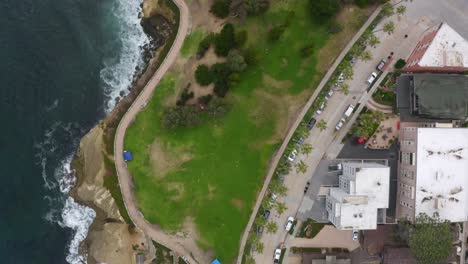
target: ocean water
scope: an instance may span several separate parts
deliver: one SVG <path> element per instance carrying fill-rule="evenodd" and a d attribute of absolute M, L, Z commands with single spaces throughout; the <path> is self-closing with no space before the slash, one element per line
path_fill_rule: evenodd
<path fill-rule="evenodd" d="M 0 230 L 0 263 L 31 264 L 86 263 L 86 256 L 78 255 L 78 245 L 84 238 L 96 214 L 93 210 L 80 205 L 67 195 L 74 182 L 70 167 L 71 160 L 81 137 L 112 109 L 115 98 L 126 93 L 137 69 L 143 65 L 142 49 L 150 43 L 139 24 L 140 0 L 25 0 L 21 1 L 3 0 L 0 4 Z"/>

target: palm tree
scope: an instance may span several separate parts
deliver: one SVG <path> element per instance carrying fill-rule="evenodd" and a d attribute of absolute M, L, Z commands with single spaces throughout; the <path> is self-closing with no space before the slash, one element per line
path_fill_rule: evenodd
<path fill-rule="evenodd" d="M 278 164 L 277 171 L 280 174 L 288 174 L 290 172 L 291 164 L 288 162 L 284 160 L 283 160 Z"/>
<path fill-rule="evenodd" d="M 309 129 L 305 126 L 301 126 L 297 129 L 296 133 L 297 133 L 299 137 L 307 138 L 310 134 L 310 133 Z"/>
<path fill-rule="evenodd" d="M 313 148 L 311 144 L 305 143 L 301 146 L 300 150 L 302 153 L 307 155 L 307 156 L 312 152 Z"/>
<path fill-rule="evenodd" d="M 253 234 L 249 237 L 248 242 L 248 243 L 254 248 L 256 252 L 261 253 L 263 252 L 264 247 L 263 243 L 262 243 L 257 235 Z"/>
<path fill-rule="evenodd" d="M 375 48 L 380 42 L 380 41 L 375 35 L 375 33 L 374 35 L 372 31 L 372 35 L 369 36 L 368 42 L 371 47 Z"/>
<path fill-rule="evenodd" d="M 326 121 L 322 119 L 323 120 L 321 120 L 317 123 L 317 127 L 322 131 L 326 130 L 327 128 L 327 123 Z M 345 84 L 342 85 L 342 86 L 343 87 Z"/>
<path fill-rule="evenodd" d="M 406 8 L 407 10 L 406 6 L 402 5 L 400 7 L 399 5 L 396 9 L 396 13 L 399 15 L 402 15 L 406 13 Z"/>
<path fill-rule="evenodd" d="M 343 77 L 346 79 L 352 79 L 353 73 L 354 75 L 353 68 L 350 61 L 348 60 L 347 60 L 340 64 L 339 70 L 342 74 L 343 72 Z"/>
<path fill-rule="evenodd" d="M 261 204 L 262 209 L 264 210 L 268 210 L 272 209 L 272 205 L 269 200 L 270 199 L 263 199 L 262 203 Z"/>
<path fill-rule="evenodd" d="M 383 31 L 389 34 L 390 35 L 394 32 L 395 28 L 395 26 L 393 22 L 391 21 L 387 23 L 386 23 L 383 28 Z"/>
<path fill-rule="evenodd" d="M 255 251 L 259 253 L 262 254 L 264 249 L 264 245 L 263 243 L 259 241 L 256 245 L 255 249 L 257 250 Z"/>
<path fill-rule="evenodd" d="M 298 173 L 302 173 L 304 174 L 307 170 L 308 166 L 306 165 L 304 161 L 301 160 L 295 165 L 296 169 L 297 174 Z"/>
<path fill-rule="evenodd" d="M 278 224 L 277 226 L 276 222 L 271 221 L 267 223 L 266 228 L 266 232 L 269 233 L 276 233 L 278 229 Z"/>
<path fill-rule="evenodd" d="M 263 227 L 267 224 L 266 218 L 262 215 L 257 215 L 257 216 L 254 222 L 256 226 Z"/>
<path fill-rule="evenodd" d="M 286 211 L 287 209 L 287 207 L 285 203 L 281 202 L 276 202 L 275 204 L 275 208 L 279 215 L 280 213 L 280 215 Z"/>
<path fill-rule="evenodd" d="M 349 85 L 347 83 L 343 83 L 340 87 L 340 91 L 345 95 L 348 95 L 349 91 Z"/>
<path fill-rule="evenodd" d="M 357 43 L 351 48 L 350 53 L 356 57 L 359 58 L 362 56 L 363 50 L 360 45 L 361 44 Z"/>
<path fill-rule="evenodd" d="M 245 257 L 245 263 L 248 264 L 256 264 L 255 261 L 255 259 L 251 256 L 249 255 Z"/>
<path fill-rule="evenodd" d="M 371 58 L 373 58 L 371 53 L 368 51 L 364 51 L 361 56 L 361 59 L 364 61 L 369 61 L 373 59 Z"/>
<path fill-rule="evenodd" d="M 385 3 L 382 7 L 381 14 L 384 16 L 388 16 L 386 17 L 393 15 L 394 13 L 394 8 L 392 4 L 387 2 L 388 3 Z"/>
<path fill-rule="evenodd" d="M 287 191 L 287 187 L 284 186 L 281 181 L 280 182 L 278 178 L 275 178 L 270 184 L 269 188 L 271 192 L 279 195 L 282 196 L 286 195 Z"/>

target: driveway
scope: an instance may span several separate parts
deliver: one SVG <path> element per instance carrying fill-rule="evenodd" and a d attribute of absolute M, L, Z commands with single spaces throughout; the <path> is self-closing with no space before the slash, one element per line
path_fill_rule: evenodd
<path fill-rule="evenodd" d="M 337 229 L 331 225 L 325 225 L 321 231 L 312 239 L 302 238 L 294 238 L 290 240 L 286 245 L 290 247 L 311 248 L 344 248 L 351 252 L 360 247 L 359 241 L 352 241 L 352 231 L 342 231 Z"/>

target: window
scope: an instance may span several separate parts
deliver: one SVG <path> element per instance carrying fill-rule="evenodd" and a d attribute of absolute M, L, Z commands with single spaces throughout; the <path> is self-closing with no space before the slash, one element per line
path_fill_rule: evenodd
<path fill-rule="evenodd" d="M 416 163 L 416 158 L 415 153 L 401 152 L 400 157 L 401 158 L 400 161 L 402 163 L 410 165 L 415 165 Z"/>
<path fill-rule="evenodd" d="M 413 145 L 414 143 L 414 141 L 408 140 L 403 140 L 402 143 L 402 145 Z"/>
<path fill-rule="evenodd" d="M 403 177 L 413 180 L 414 178 L 414 171 L 405 169 L 401 169 L 400 174 Z"/>
<path fill-rule="evenodd" d="M 404 183 L 400 183 L 399 185 L 400 189 L 400 191 L 399 189 L 400 194 L 410 199 L 414 200 L 415 196 L 415 190 L 414 186 L 410 186 L 410 185 Z M 408 206 L 407 204 L 406 206 Z M 411 206 L 410 208 L 412 208 Z"/>

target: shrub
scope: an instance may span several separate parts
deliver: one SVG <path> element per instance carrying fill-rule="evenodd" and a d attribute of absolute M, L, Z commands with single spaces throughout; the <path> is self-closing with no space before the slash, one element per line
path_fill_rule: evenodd
<path fill-rule="evenodd" d="M 199 123 L 200 119 L 198 112 L 198 108 L 193 105 L 185 105 L 181 106 L 177 106 L 166 108 L 163 113 L 163 117 L 162 119 L 164 128 L 173 129 L 181 127 L 194 127 Z"/>
<path fill-rule="evenodd" d="M 279 40 L 279 39 L 282 35 L 286 29 L 286 26 L 283 24 L 276 26 L 271 29 L 268 33 L 268 40 L 272 42 Z"/>
<path fill-rule="evenodd" d="M 213 74 L 207 66 L 202 64 L 198 66 L 195 72 L 195 78 L 197 82 L 198 83 L 203 86 L 204 86 L 208 85 L 213 82 L 213 78 L 214 78 Z"/>
<path fill-rule="evenodd" d="M 328 26 L 328 31 L 330 34 L 334 34 L 338 33 L 342 31 L 343 27 L 342 25 L 335 21 L 330 21 L 332 22 L 328 23 L 327 28 Z"/>
<path fill-rule="evenodd" d="M 215 0 L 211 7 L 210 12 L 214 14 L 217 17 L 221 18 L 225 18 L 229 15 L 229 11 L 230 1 L 228 0 Z"/>
<path fill-rule="evenodd" d="M 249 65 L 257 65 L 260 59 L 260 55 L 256 49 L 252 46 L 251 46 L 249 47 L 243 51 L 243 55 L 244 59 L 248 66 Z"/>
<path fill-rule="evenodd" d="M 219 117 L 224 115 L 228 112 L 229 108 L 229 105 L 224 102 L 225 101 L 220 98 L 213 98 L 207 106 L 207 108 L 205 109 L 209 117 L 214 117 L 212 118 Z"/>
<path fill-rule="evenodd" d="M 213 65 L 212 64 L 211 71 L 212 75 L 213 75 L 215 87 L 214 88 L 214 92 L 220 97 L 224 97 L 226 94 L 229 88 L 229 76 L 231 73 L 231 71 L 226 63 L 217 63 Z"/>
<path fill-rule="evenodd" d="M 194 94 L 191 90 L 190 92 L 187 86 L 182 92 L 179 99 L 177 100 L 176 105 L 183 105 L 189 100 L 194 97 Z"/>
<path fill-rule="evenodd" d="M 318 22 L 322 22 L 323 20 L 327 20 L 333 17 L 340 9 L 340 0 L 309 0 L 309 4 L 310 12 L 311 14 L 313 19 Z"/>
<path fill-rule="evenodd" d="M 202 58 L 210 47 L 213 42 L 214 37 L 215 39 L 215 34 L 211 33 L 212 34 L 207 35 L 199 44 L 197 52 L 197 56 L 198 58 Z"/>
<path fill-rule="evenodd" d="M 229 52 L 226 61 L 227 64 L 230 70 L 234 72 L 241 72 L 245 69 L 247 65 L 243 56 L 236 50 L 232 50 L 230 51 Z"/>
<path fill-rule="evenodd" d="M 402 59 L 400 59 L 396 62 L 394 67 L 397 69 L 401 69 L 406 65 L 406 61 Z"/>
<path fill-rule="evenodd" d="M 245 9 L 249 15 L 254 16 L 259 15 L 264 13 L 268 10 L 269 6 L 269 1 L 267 0 L 244 0 Z"/>
<path fill-rule="evenodd" d="M 225 97 L 225 94 L 226 96 L 228 89 L 229 91 L 229 86 L 227 80 L 220 79 L 216 79 L 218 80 L 215 80 L 214 92 L 215 92 L 217 96 L 221 97 Z"/>
<path fill-rule="evenodd" d="M 214 39 L 215 45 L 215 53 L 219 56 L 225 57 L 227 56 L 229 51 L 236 46 L 235 35 L 234 28 L 232 24 L 228 23 L 223 28 L 220 33 L 216 35 Z"/>
<path fill-rule="evenodd" d="M 207 94 L 209 95 L 202 96 L 198 98 L 198 102 L 201 104 L 203 104 L 207 105 L 212 99 L 212 95 L 211 94 Z"/>
<path fill-rule="evenodd" d="M 314 50 L 314 46 L 313 44 L 309 44 L 307 45 L 302 48 L 301 47 L 300 53 L 302 57 L 308 57 L 312 55 Z"/>

